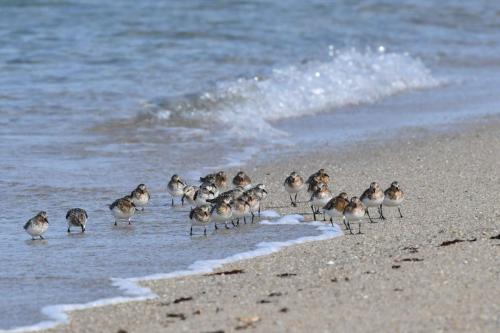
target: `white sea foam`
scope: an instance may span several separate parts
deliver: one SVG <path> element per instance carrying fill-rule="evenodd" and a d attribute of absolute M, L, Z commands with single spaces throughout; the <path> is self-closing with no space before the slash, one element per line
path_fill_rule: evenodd
<path fill-rule="evenodd" d="M 260 136 L 262 131 L 277 133 L 269 122 L 281 119 L 314 114 L 345 106 L 376 102 L 382 98 L 410 90 L 431 88 L 439 85 L 443 82 L 433 77 L 429 69 L 418 59 L 407 54 L 395 53 L 387 53 L 383 50 L 361 52 L 355 49 L 340 50 L 332 53 L 331 61 L 321 62 L 315 61 L 273 70 L 268 77 L 262 78 L 241 79 L 218 84 L 214 91 L 200 94 L 188 101 L 183 99 L 179 102 L 169 102 L 170 112 L 176 112 L 177 119 L 184 123 L 188 120 L 192 122 L 202 120 L 202 127 L 210 123 L 222 125 L 227 135 L 241 134 L 242 130 L 247 135 Z M 164 117 L 162 112 L 158 115 Z"/>
<path fill-rule="evenodd" d="M 173 278 L 192 275 L 209 273 L 226 264 L 242 260 L 249 259 L 270 254 L 276 252 L 285 247 L 308 242 L 329 239 L 343 235 L 341 228 L 334 223 L 334 227 L 320 222 L 301 223 L 306 226 L 312 226 L 323 233 L 317 236 L 311 236 L 301 237 L 295 240 L 271 242 L 262 242 L 256 245 L 255 249 L 247 252 L 239 253 L 223 259 L 207 260 L 197 261 L 190 265 L 188 269 L 167 273 L 154 274 L 149 276 L 130 278 L 112 278 L 112 284 L 120 289 L 126 296 L 117 297 L 98 300 L 82 304 L 76 304 L 54 305 L 44 307 L 41 312 L 51 319 L 31 326 L 20 327 L 9 330 L 0 330 L 0 333 L 28 332 L 51 328 L 59 324 L 66 323 L 69 321 L 68 313 L 75 310 L 80 310 L 93 307 L 97 307 L 134 301 L 139 301 L 158 297 L 149 288 L 143 287 L 138 283 L 145 281 Z M 259 223 L 263 224 L 274 225 L 293 224 L 297 224 L 302 222 L 304 218 L 299 214 L 284 216 L 275 221 L 264 220 Z M 273 211 L 264 211 L 268 218 L 280 216 Z"/>

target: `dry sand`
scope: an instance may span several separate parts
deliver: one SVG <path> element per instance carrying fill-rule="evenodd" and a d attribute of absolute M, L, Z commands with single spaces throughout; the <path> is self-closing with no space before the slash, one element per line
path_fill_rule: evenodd
<path fill-rule="evenodd" d="M 143 283 L 160 296 L 155 300 L 127 303 L 72 312 L 70 324 L 58 326 L 46 332 L 218 332 L 248 331 L 267 332 L 423 332 L 434 331 L 457 332 L 500 332 L 500 239 L 490 239 L 500 233 L 500 121 L 495 117 L 471 125 L 457 127 L 448 133 L 435 133 L 425 130 L 415 130 L 390 143 L 358 145 L 341 149 L 331 147 L 303 156 L 247 169 L 253 177 L 268 184 L 270 196 L 266 204 L 282 213 L 303 212 L 307 220 L 311 219 L 310 209 L 304 203 L 292 209 L 282 186 L 283 178 L 294 168 L 305 176 L 323 166 L 333 178 L 333 191 L 359 195 L 371 181 L 378 180 L 385 188 L 392 180 L 398 180 L 407 196 L 402 210 L 405 217 L 399 220 L 396 209 L 386 210 L 387 221 L 373 224 L 364 223 L 364 235 L 348 235 L 330 240 L 291 246 L 271 255 L 238 262 L 226 266 L 217 271 L 241 269 L 242 273 L 210 276 L 202 275 Z M 444 241 L 464 240 L 447 246 L 440 246 Z"/>

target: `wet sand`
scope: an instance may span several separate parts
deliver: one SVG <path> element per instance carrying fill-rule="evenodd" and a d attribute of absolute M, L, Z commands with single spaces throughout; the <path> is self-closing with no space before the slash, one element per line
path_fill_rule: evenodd
<path fill-rule="evenodd" d="M 288 197 L 281 184 L 292 168 L 305 176 L 323 167 L 331 174 L 334 194 L 344 190 L 350 195 L 360 195 L 371 181 L 378 181 L 386 188 L 392 180 L 398 180 L 406 194 L 406 200 L 401 208 L 405 218 L 400 219 L 396 209 L 385 209 L 387 220 L 372 224 L 363 223 L 363 235 L 347 235 L 329 240 L 292 246 L 270 255 L 227 265 L 216 271 L 234 274 L 200 275 L 174 279 L 142 282 L 160 296 L 152 300 L 119 304 L 72 312 L 70 322 L 45 332 L 227 332 L 240 331 L 273 332 L 335 331 L 340 332 L 419 332 L 423 331 L 466 332 L 495 332 L 500 328 L 500 238 L 494 239 L 500 232 L 500 119 L 488 118 L 471 125 L 460 125 L 444 134 L 421 129 L 408 131 L 396 142 L 377 143 L 373 140 L 341 149 L 333 145 L 301 156 L 246 168 L 254 179 L 267 184 L 270 195 L 264 206 L 284 214 L 302 213 L 308 222 L 312 218 L 308 204 L 302 203 L 296 208 L 290 207 Z"/>

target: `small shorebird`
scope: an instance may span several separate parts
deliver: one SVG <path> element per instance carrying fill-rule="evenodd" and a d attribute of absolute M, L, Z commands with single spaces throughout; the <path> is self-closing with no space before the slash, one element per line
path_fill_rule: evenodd
<path fill-rule="evenodd" d="M 182 197 L 184 193 L 183 190 L 186 185 L 184 182 L 178 175 L 174 174 L 168 184 L 167 189 L 167 190 L 172 197 L 171 205 L 173 206 L 174 204 L 174 197 Z"/>
<path fill-rule="evenodd" d="M 337 196 L 333 198 L 323 207 L 323 211 L 330 217 L 330 221 L 333 227 L 333 217 L 342 217 L 343 222 L 346 228 L 349 229 L 344 217 L 343 213 L 349 202 L 347 194 L 344 191 Z"/>
<path fill-rule="evenodd" d="M 34 241 L 35 237 L 39 237 L 40 239 L 44 239 L 43 234 L 48 228 L 49 223 L 48 220 L 48 214 L 44 211 L 40 211 L 38 214 L 26 222 L 23 227 L 27 233 L 31 236 Z"/>
<path fill-rule="evenodd" d="M 302 177 L 297 173 L 294 170 L 285 180 L 283 186 L 284 184 L 285 189 L 288 193 L 290 198 L 291 204 L 293 207 L 297 207 L 297 198 L 298 192 L 299 192 L 303 189 L 304 185 L 304 181 Z M 296 194 L 295 195 L 294 199 L 292 199 L 292 194 Z"/>
<path fill-rule="evenodd" d="M 71 226 L 80 227 L 82 231 L 82 233 L 85 232 L 86 228 L 86 224 L 88 217 L 87 213 L 84 209 L 78 208 L 74 208 L 67 211 L 66 218 L 68 225 L 68 227 L 67 232 L 70 233 L 70 228 Z"/>
<path fill-rule="evenodd" d="M 232 202 L 231 206 L 232 208 L 232 213 L 234 218 L 237 219 L 237 225 L 239 225 L 239 221 L 242 217 L 244 222 L 246 225 L 246 218 L 250 213 L 250 206 L 248 202 L 241 196 Z"/>
<path fill-rule="evenodd" d="M 220 194 L 219 197 L 229 197 L 233 200 L 235 200 L 242 195 L 245 191 L 245 189 L 243 187 L 239 186 L 236 187 Z"/>
<path fill-rule="evenodd" d="M 366 213 L 368 216 L 371 223 L 374 223 L 369 213 L 369 207 L 377 207 L 381 219 L 385 219 L 381 212 L 381 207 L 384 200 L 384 193 L 377 182 L 372 182 L 369 188 L 364 191 L 360 198 L 366 208 Z"/>
<path fill-rule="evenodd" d="M 358 234 L 361 234 L 361 221 L 365 214 L 365 210 L 366 208 L 362 202 L 361 200 L 360 200 L 356 197 L 352 197 L 351 200 L 344 210 L 343 214 L 347 222 L 348 228 L 352 235 L 352 231 L 351 227 L 350 222 L 358 222 L 359 224 L 359 229 Z"/>
<path fill-rule="evenodd" d="M 245 201 L 249 206 L 249 212 L 251 216 L 251 223 L 255 222 L 254 221 L 255 215 L 256 212 L 260 212 L 260 201 L 256 194 L 250 191 L 246 191 L 241 197 L 241 199 Z"/>
<path fill-rule="evenodd" d="M 313 219 L 316 220 L 316 213 L 319 213 L 319 208 L 321 208 L 325 206 L 333 197 L 333 196 L 331 192 L 326 184 L 321 183 L 319 187 L 311 196 L 310 200 L 311 208 L 313 212 Z M 324 220 L 326 220 L 325 218 L 324 216 Z"/>
<path fill-rule="evenodd" d="M 196 205 L 199 206 L 206 204 L 207 204 L 207 200 L 211 200 L 216 198 L 214 190 L 216 190 L 216 189 L 215 185 L 205 184 L 204 184 L 196 191 L 194 197 L 193 196 Z"/>
<path fill-rule="evenodd" d="M 236 186 L 240 186 L 246 189 L 250 186 L 251 186 L 251 180 L 249 176 L 244 172 L 243 171 L 239 171 L 235 177 L 233 179 L 232 184 Z"/>
<path fill-rule="evenodd" d="M 132 201 L 137 208 L 143 208 L 140 210 L 144 210 L 144 208 L 148 203 L 150 199 L 150 194 L 145 185 L 144 184 L 140 184 L 131 192 L 130 196 L 132 200 Z"/>
<path fill-rule="evenodd" d="M 225 228 L 228 229 L 227 222 L 231 220 L 232 214 L 232 209 L 230 205 L 230 203 L 231 199 L 227 197 L 220 200 L 213 206 L 211 210 L 211 214 L 212 220 L 213 220 L 215 225 L 215 229 L 217 229 L 217 222 L 224 223 Z"/>
<path fill-rule="evenodd" d="M 128 220 L 128 224 L 131 224 L 131 217 L 135 214 L 136 208 L 130 197 L 127 196 L 116 200 L 109 206 L 109 208 L 115 218 L 115 227 L 117 224 L 117 220 L 120 219 Z"/>
<path fill-rule="evenodd" d="M 261 210 L 261 202 L 267 198 L 268 193 L 266 189 L 264 184 L 258 184 L 252 188 L 248 190 L 244 193 L 248 194 L 257 199 L 258 203 L 257 205 L 253 206 L 254 208 L 258 208 L 257 212 L 260 218 Z M 252 223 L 254 218 L 253 213 L 256 213 L 255 212 L 252 208 L 252 202 L 248 201 L 251 207 L 252 215 Z"/>
<path fill-rule="evenodd" d="M 402 190 L 401 190 L 398 181 L 393 181 L 395 182 L 392 182 L 390 187 L 384 191 L 385 196 L 383 202 L 383 206 L 392 207 L 397 207 L 400 215 L 400 218 L 403 218 L 403 216 L 400 209 L 400 206 L 404 199 L 404 194 Z M 383 217 L 383 215 L 382 206 L 381 205 L 380 212 Z"/>
<path fill-rule="evenodd" d="M 321 168 L 315 173 L 309 176 L 306 182 L 308 184 L 310 184 L 315 181 L 316 183 L 320 183 L 329 184 L 330 178 L 323 168 Z"/>
<path fill-rule="evenodd" d="M 204 226 L 204 235 L 206 235 L 206 230 L 207 226 L 210 222 L 210 213 L 211 209 L 210 205 L 205 204 L 200 206 L 196 207 L 190 211 L 189 217 L 191 221 L 190 235 L 194 234 L 193 233 L 193 225 L 197 225 Z"/>
<path fill-rule="evenodd" d="M 224 189 L 227 185 L 228 178 L 225 172 L 224 171 L 220 171 L 216 173 L 209 174 L 203 177 L 200 177 L 200 181 L 203 183 L 210 183 L 215 185 L 220 189 Z"/>
<path fill-rule="evenodd" d="M 190 185 L 188 185 L 183 188 L 183 195 L 181 199 L 182 205 L 184 205 L 184 201 L 187 201 L 191 206 L 195 206 L 196 205 L 194 197 L 195 197 L 196 191 L 198 191 L 199 187 Z"/>

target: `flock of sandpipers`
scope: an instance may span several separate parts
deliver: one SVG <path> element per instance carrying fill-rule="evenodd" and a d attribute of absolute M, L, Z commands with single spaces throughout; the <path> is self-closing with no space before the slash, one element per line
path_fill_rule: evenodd
<path fill-rule="evenodd" d="M 193 235 L 193 226 L 202 226 L 206 235 L 207 226 L 213 221 L 216 230 L 219 224 L 224 224 L 224 228 L 229 228 L 228 223 L 238 227 L 241 219 L 245 224 L 248 217 L 253 224 L 256 213 L 260 216 L 261 202 L 269 195 L 263 183 L 253 186 L 250 177 L 243 171 L 238 172 L 232 181 L 233 188 L 224 192 L 220 190 L 228 188 L 228 176 L 223 170 L 200 178 L 201 186 L 188 185 L 177 175 L 173 175 L 168 183 L 167 190 L 172 198 L 170 203 L 174 206 L 174 198 L 180 198 L 182 206 L 186 201 L 191 207 L 189 218 L 191 222 L 190 235 Z M 345 191 L 334 197 L 328 186 L 330 178 L 323 168 L 305 180 L 298 174 L 293 171 L 285 180 L 283 185 L 290 198 L 292 207 L 297 207 L 297 195 L 306 188 L 310 198 L 307 202 L 310 204 L 314 218 L 323 211 L 323 220 L 326 220 L 325 214 L 329 216 L 333 227 L 333 218 L 341 218 L 346 228 L 352 235 L 351 222 L 359 222 L 359 228 L 358 233 L 361 233 L 361 220 L 367 214 L 370 222 L 374 222 L 369 213 L 369 208 L 376 207 L 380 218 L 384 220 L 383 207 L 397 207 L 401 218 L 403 217 L 400 208 L 404 195 L 396 180 L 383 192 L 378 183 L 372 182 L 359 198 L 354 196 L 349 200 Z M 137 210 L 144 210 L 150 199 L 150 193 L 144 184 L 140 184 L 128 195 L 114 201 L 109 208 L 115 220 L 115 226 L 119 220 L 131 222 L 131 218 Z M 43 235 L 48 228 L 48 213 L 42 211 L 25 223 L 24 228 L 34 240 L 36 236 L 43 240 Z M 80 208 L 74 208 L 67 211 L 66 218 L 68 225 L 67 232 L 71 232 L 71 227 L 78 227 L 84 233 L 88 217 L 87 212 Z"/>

